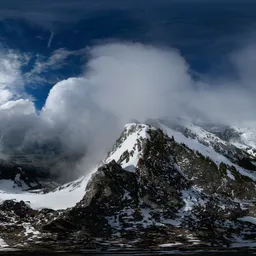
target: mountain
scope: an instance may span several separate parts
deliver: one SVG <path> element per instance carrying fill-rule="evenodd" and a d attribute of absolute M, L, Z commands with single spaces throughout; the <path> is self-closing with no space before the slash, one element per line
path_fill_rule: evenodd
<path fill-rule="evenodd" d="M 237 127 L 231 126 L 233 127 L 223 127 L 221 128 L 217 127 L 217 129 L 212 129 L 212 127 L 209 127 L 209 131 L 215 134 L 220 138 L 236 146 L 237 147 L 242 149 L 254 157 L 256 156 L 256 129 L 254 128 L 245 128 Z"/>
<path fill-rule="evenodd" d="M 44 248 L 51 250 L 66 250 L 73 251 L 87 249 L 110 248 L 114 249 L 129 248 L 136 248 L 157 250 L 169 247 L 183 250 L 240 247 L 255 247 L 256 203 L 256 173 L 253 168 L 246 169 L 241 159 L 247 159 L 253 166 L 253 157 L 243 150 L 198 126 L 180 119 L 176 122 L 163 120 L 148 120 L 148 124 L 128 124 L 102 163 L 98 166 L 87 176 L 58 188 L 48 193 L 36 193 L 26 192 L 14 194 L 8 198 L 4 197 L 7 193 L 0 193 L 0 198 L 5 199 L 0 205 L 0 216 L 2 221 L 0 225 L 1 237 L 10 247 L 37 250 Z"/>
<path fill-rule="evenodd" d="M 181 118 L 178 118 L 173 120 L 148 120 L 148 122 L 169 132 L 169 136 L 175 135 L 179 141 L 189 145 L 190 148 L 197 150 L 197 147 L 202 154 L 208 156 L 217 162 L 217 163 L 222 162 L 229 164 L 233 164 L 243 168 L 247 170 L 256 171 L 256 159 L 252 151 L 248 150 L 244 147 L 240 146 L 238 148 L 237 143 L 233 140 L 225 140 L 223 135 L 219 137 L 219 132 L 216 132 L 216 127 L 212 127 L 214 131 L 210 132 L 202 127 L 195 124 L 185 119 Z M 256 146 L 252 149 L 255 150 Z"/>

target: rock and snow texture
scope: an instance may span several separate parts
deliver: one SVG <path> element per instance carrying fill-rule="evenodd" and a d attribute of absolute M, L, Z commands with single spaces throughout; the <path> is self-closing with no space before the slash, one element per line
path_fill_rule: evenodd
<path fill-rule="evenodd" d="M 113 160 L 114 160 L 119 163 L 122 167 L 128 171 L 134 171 L 137 166 L 138 161 L 141 156 L 142 148 L 142 142 L 148 138 L 147 130 L 148 132 L 149 127 L 148 125 L 131 123 L 126 125 L 124 131 L 119 138 L 114 146 L 113 150 L 110 152 L 108 158 L 106 159 L 106 163 L 108 163 Z"/>
<path fill-rule="evenodd" d="M 84 198 L 73 208 L 58 217 L 45 227 L 47 231 L 62 230 L 67 226 L 74 230 L 82 225 L 83 229 L 79 232 L 88 232 L 93 237 L 96 231 L 114 235 L 113 239 L 119 237 L 127 243 L 138 243 L 142 237 L 146 236 L 151 246 L 156 243 L 167 247 L 171 238 L 174 246 L 186 245 L 193 246 L 197 244 L 209 244 L 209 240 L 218 245 L 228 245 L 232 244 L 232 239 L 226 239 L 227 232 L 237 235 L 253 234 L 254 227 L 248 226 L 242 218 L 247 216 L 247 209 L 243 208 L 241 202 L 236 202 L 220 194 L 208 195 L 204 193 L 190 180 L 186 178 L 186 173 L 177 163 L 175 155 L 177 148 L 182 155 L 185 151 L 179 149 L 184 146 L 179 144 L 160 130 L 145 125 L 135 124 L 129 124 L 107 158 L 106 163 L 95 172 L 87 186 Z M 205 158 L 200 160 L 206 165 L 211 165 Z M 194 158 L 198 157 L 194 151 L 188 151 Z M 130 232 L 136 236 L 131 241 Z M 129 139 L 134 142 L 133 146 L 129 143 Z M 128 167 L 133 165 L 133 171 Z"/>
<path fill-rule="evenodd" d="M 7 243 L 1 238 L 0 239 L 0 250 L 4 248 L 5 248 L 9 247 Z"/>
<path fill-rule="evenodd" d="M 255 219 L 251 213 L 256 213 L 253 203 L 256 197 L 254 173 L 244 169 L 245 177 L 242 168 L 238 170 L 230 168 L 226 165 L 234 165 L 229 158 L 216 151 L 213 145 L 216 135 L 210 135 L 202 130 L 192 126 L 193 133 L 188 132 L 190 136 L 185 136 L 183 131 L 176 130 L 162 123 L 157 123 L 165 132 L 149 125 L 133 123 L 126 125 L 125 129 L 104 161 L 102 165 L 92 171 L 90 175 L 65 185 L 49 193 L 32 193 L 13 190 L 0 192 L 0 200 L 12 199 L 21 200 L 26 202 L 5 201 L 0 204 L 0 216 L 4 218 L 4 225 L 0 225 L 0 231 L 3 235 L 2 239 L 14 240 L 11 246 L 22 243 L 26 246 L 34 246 L 43 245 L 47 240 L 47 246 L 55 248 L 84 248 L 106 243 L 106 237 L 110 244 L 126 244 L 130 246 L 152 246 L 171 247 L 203 245 L 231 246 L 233 242 L 246 241 L 255 238 Z M 19 239 L 15 240 L 13 235 L 20 231 Z M 191 138 L 195 133 L 200 133 L 197 137 Z M 220 145 L 220 139 L 216 139 L 216 144 Z M 204 143 L 206 139 L 210 141 L 208 145 Z"/>
<path fill-rule="evenodd" d="M 219 166 L 221 162 L 230 166 L 234 166 L 242 175 L 246 176 L 255 181 L 256 181 L 256 171 L 251 171 L 242 167 L 235 163 L 234 154 L 235 149 L 230 147 L 229 143 L 219 138 L 215 135 L 199 127 L 184 119 L 179 119 L 174 124 L 171 122 L 166 122 L 157 121 L 156 125 L 168 134 L 168 136 L 173 137 L 178 143 L 182 143 L 192 150 L 200 152 L 203 155 L 212 159 Z M 229 173 L 229 178 L 233 179 L 233 175 Z"/>
<path fill-rule="evenodd" d="M 48 208 L 56 210 L 67 209 L 65 208 L 73 207 L 83 198 L 86 186 L 92 175 L 98 168 L 95 168 L 86 176 L 62 186 L 49 193 L 45 193 L 41 190 L 30 192 L 23 190 L 29 187 L 25 186 L 27 185 L 19 186 L 13 181 L 9 180 L 0 180 L 0 201 L 9 200 L 26 201 L 33 209 L 39 209 Z M 113 160 L 120 161 L 121 166 L 128 171 L 134 171 L 141 153 L 143 140 L 147 139 L 147 133 L 148 125 L 141 125 L 134 130 L 135 124 L 127 124 L 121 138 L 118 141 L 111 152 L 105 162 L 107 163 Z M 17 174 L 15 179 L 18 180 L 20 174 Z M 122 155 L 123 159 L 119 159 Z"/>
<path fill-rule="evenodd" d="M 211 133 L 217 135 L 217 137 L 243 150 L 253 157 L 256 157 L 256 129 L 250 125 L 248 127 L 230 126 L 206 125 L 205 129 Z"/>
<path fill-rule="evenodd" d="M 238 219 L 245 222 L 253 223 L 252 224 L 256 225 L 256 218 L 254 217 L 248 216 L 246 216 L 244 217 Z"/>
<path fill-rule="evenodd" d="M 255 157 L 256 157 L 256 129 L 254 128 L 246 128 L 230 127 L 240 136 L 238 136 L 235 138 L 231 138 L 230 142 L 234 144 L 236 146 L 245 150 L 250 154 Z"/>
<path fill-rule="evenodd" d="M 86 186 L 92 175 L 97 169 L 93 169 L 88 175 L 77 180 L 66 184 L 58 188 L 51 192 L 45 193 L 41 190 L 33 191 L 32 192 L 24 191 L 22 188 L 13 186 L 13 182 L 8 180 L 0 180 L 0 202 L 5 200 L 9 200 L 24 201 L 29 204 L 31 208 L 36 209 L 40 209 L 47 208 L 57 210 L 65 209 L 70 207 L 74 207 L 84 196 Z"/>

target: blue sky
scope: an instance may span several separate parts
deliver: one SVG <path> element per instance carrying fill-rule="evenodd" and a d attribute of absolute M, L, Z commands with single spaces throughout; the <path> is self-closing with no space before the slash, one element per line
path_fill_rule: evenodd
<path fill-rule="evenodd" d="M 256 23 L 256 4 L 252 1 L 154 1 L 78 1 L 63 1 L 59 0 L 53 1 L 10 0 L 0 2 L 0 42 L 3 49 L 11 49 L 23 54 L 29 54 L 31 60 L 21 68 L 23 73 L 30 72 L 33 68 L 36 61 L 47 62 L 57 49 L 64 49 L 71 52 L 81 51 L 74 54 L 70 53 L 69 57 L 64 59 L 61 67 L 55 68 L 53 63 L 45 68 L 42 73 L 36 75 L 45 78 L 40 82 L 36 79 L 25 84 L 27 92 L 33 95 L 38 109 L 42 107 L 50 89 L 58 81 L 73 76 L 77 76 L 81 74 L 87 59 L 86 52 L 80 49 L 107 41 L 131 41 L 160 46 L 177 48 L 186 59 L 191 68 L 195 73 L 204 74 L 208 72 L 232 72 L 225 60 L 226 55 L 245 43 L 246 39 L 252 32 Z"/>

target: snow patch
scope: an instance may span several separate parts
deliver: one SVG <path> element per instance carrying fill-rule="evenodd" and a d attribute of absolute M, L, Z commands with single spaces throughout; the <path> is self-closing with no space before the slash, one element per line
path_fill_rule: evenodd
<path fill-rule="evenodd" d="M 82 199 L 85 194 L 85 189 L 87 184 L 90 179 L 92 174 L 98 169 L 96 168 L 89 174 L 77 180 L 64 185 L 49 193 L 44 193 L 41 191 L 37 193 L 34 193 L 22 191 L 22 188 L 17 187 L 13 187 L 13 183 L 9 181 L 4 180 L 0 180 L 0 202 L 5 200 L 9 200 L 24 201 L 29 204 L 31 208 L 39 210 L 40 209 L 47 208 L 55 210 L 67 209 L 68 208 L 73 207 Z"/>
<path fill-rule="evenodd" d="M 148 138 L 148 136 L 147 132 L 149 128 L 149 126 L 148 125 L 138 124 L 133 123 L 131 124 L 127 124 L 125 127 L 124 138 L 120 145 L 111 152 L 109 157 L 106 159 L 106 163 L 108 163 L 114 160 L 117 162 L 126 150 L 129 154 L 129 160 L 126 162 L 124 159 L 120 164 L 124 170 L 128 170 L 126 171 L 134 172 L 137 165 L 138 161 L 141 156 L 141 150 L 138 145 L 138 143 L 142 142 L 143 140 Z"/>
<path fill-rule="evenodd" d="M 40 236 L 40 232 L 37 230 L 32 226 L 31 225 L 30 223 L 24 223 L 22 224 L 25 230 L 24 234 L 25 236 L 29 236 L 28 240 L 32 240 L 31 241 Z"/>
<path fill-rule="evenodd" d="M 129 192 L 126 190 L 124 194 L 122 199 L 123 201 L 127 200 L 131 200 L 132 199 Z"/>
<path fill-rule="evenodd" d="M 161 218 L 161 223 L 174 226 L 177 227 L 179 227 L 181 225 L 181 221 L 178 219 L 171 219 Z"/>
<path fill-rule="evenodd" d="M 173 247 L 178 246 L 183 244 L 179 242 L 174 242 L 176 243 L 169 243 L 157 245 L 160 247 Z"/>
<path fill-rule="evenodd" d="M 181 191 L 182 195 L 182 198 L 185 204 L 186 205 L 182 208 L 182 212 L 186 212 L 191 211 L 194 207 L 199 205 L 203 207 L 204 206 L 205 206 L 208 200 L 202 199 L 200 192 L 193 188 L 189 189 Z"/>
<path fill-rule="evenodd" d="M 9 247 L 9 246 L 1 237 L 0 240 L 0 249 Z"/>
<path fill-rule="evenodd" d="M 235 178 L 229 170 L 227 170 L 227 175 L 230 179 L 235 180 Z"/>
<path fill-rule="evenodd" d="M 249 216 L 245 216 L 238 219 L 238 220 L 251 223 L 255 225 L 256 225 L 256 218 L 254 217 Z"/>
<path fill-rule="evenodd" d="M 109 225 L 113 228 L 115 229 L 119 229 L 117 230 L 121 229 L 121 228 L 119 220 L 119 216 L 110 216 L 105 218 L 107 219 Z"/>

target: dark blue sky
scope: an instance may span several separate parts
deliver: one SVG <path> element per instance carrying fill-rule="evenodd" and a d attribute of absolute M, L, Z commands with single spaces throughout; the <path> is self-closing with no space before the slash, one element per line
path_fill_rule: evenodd
<path fill-rule="evenodd" d="M 194 72 L 201 74 L 212 72 L 232 72 L 225 62 L 225 57 L 237 48 L 254 38 L 253 32 L 256 24 L 256 1 L 208 1 L 204 0 L 198 1 L 189 0 L 175 1 L 160 0 L 150 1 L 144 1 L 86 0 L 82 1 L 76 0 L 72 1 L 64 0 L 46 1 L 30 0 L 10 0 L 0 2 L 0 42 L 3 48 L 17 50 L 22 53 L 29 53 L 33 56 L 39 55 L 47 58 L 52 55 L 54 51 L 60 48 L 64 48 L 70 51 L 76 51 L 91 45 L 113 40 L 121 40 L 138 42 L 161 46 L 178 48 Z M 69 56 L 67 65 L 55 70 L 51 69 L 44 72 L 44 82 L 35 82 L 27 85 L 27 89 L 36 99 L 36 105 L 40 110 L 50 89 L 56 81 L 72 76 L 79 75 L 86 60 L 86 53 Z M 33 67 L 36 59 L 32 57 L 30 62 L 23 68 L 26 73 Z M 49 46 L 50 34 L 54 34 Z"/>

